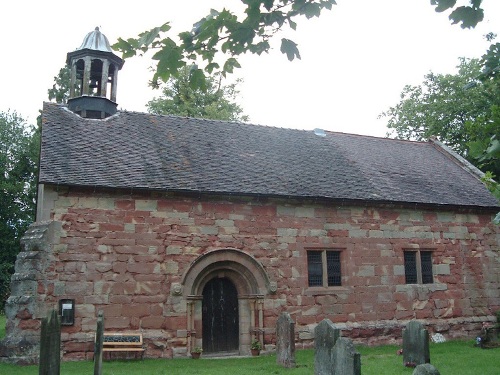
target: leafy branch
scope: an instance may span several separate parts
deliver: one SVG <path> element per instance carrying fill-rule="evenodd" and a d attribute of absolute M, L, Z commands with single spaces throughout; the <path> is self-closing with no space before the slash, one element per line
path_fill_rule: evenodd
<path fill-rule="evenodd" d="M 152 57 L 157 63 L 154 75 L 151 82 L 152 87 L 159 87 L 160 81 L 167 82 L 171 76 L 177 77 L 180 68 L 191 64 L 190 83 L 193 87 L 197 87 L 203 80 L 205 73 L 212 74 L 219 71 L 225 78 L 227 73 L 232 73 L 235 68 L 241 67 L 236 57 L 247 52 L 260 55 L 271 50 L 269 40 L 286 26 L 296 31 L 297 25 L 295 21 L 297 17 L 304 16 L 308 19 L 320 16 L 323 9 L 330 9 L 336 4 L 336 0 L 241 0 L 246 6 L 244 18 L 240 21 L 236 15 L 227 9 L 220 11 L 211 9 L 210 14 L 194 24 L 192 30 L 181 32 L 178 36 L 180 42 L 176 42 L 167 35 L 171 28 L 169 22 L 142 33 L 136 38 L 120 39 L 112 47 L 121 52 L 124 58 L 141 55 L 150 50 L 158 50 Z M 300 54 L 296 43 L 286 38 L 282 38 L 280 50 L 291 61 L 296 58 L 300 59 Z M 229 55 L 220 63 L 220 55 Z M 196 64 L 202 64 L 201 68 Z"/>

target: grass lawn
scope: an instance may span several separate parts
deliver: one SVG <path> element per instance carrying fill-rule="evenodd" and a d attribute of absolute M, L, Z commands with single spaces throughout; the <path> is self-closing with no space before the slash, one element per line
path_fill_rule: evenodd
<path fill-rule="evenodd" d="M 202 357 L 199 361 L 185 358 L 172 360 L 159 359 L 155 360 L 150 359 L 122 361 L 103 361 L 103 375 L 128 375 L 132 374 L 145 375 L 225 375 L 256 374 L 260 375 L 271 374 L 302 375 L 314 373 L 314 350 L 301 350 L 296 353 L 297 368 L 291 369 L 285 369 L 276 365 L 276 359 L 275 355 L 243 358 L 210 359 Z M 500 349 L 480 349 L 473 346 L 473 341 L 453 341 L 439 344 L 431 344 L 431 361 L 442 374 L 478 375 L 495 375 L 500 374 Z M 413 369 L 402 366 L 402 356 L 396 356 L 397 346 L 389 346 L 371 347 L 357 346 L 361 354 L 363 375 L 384 375 L 402 374 L 412 375 Z M 93 373 L 93 362 L 64 362 L 61 366 L 61 374 L 86 375 Z M 0 374 L 19 375 L 38 375 L 38 366 L 19 367 L 0 363 Z"/>

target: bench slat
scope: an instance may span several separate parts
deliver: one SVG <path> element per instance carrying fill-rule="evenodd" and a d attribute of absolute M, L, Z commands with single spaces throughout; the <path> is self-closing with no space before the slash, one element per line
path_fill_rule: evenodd
<path fill-rule="evenodd" d="M 142 334 L 138 333 L 128 332 L 109 332 L 107 333 L 103 333 L 103 352 L 141 352 L 141 358 L 146 349 L 143 346 L 143 338 Z M 113 338 L 119 339 L 129 337 L 133 337 L 138 339 L 134 341 L 114 341 Z"/>
<path fill-rule="evenodd" d="M 103 342 L 103 347 L 110 346 L 133 346 L 142 346 L 143 343 L 141 342 Z"/>

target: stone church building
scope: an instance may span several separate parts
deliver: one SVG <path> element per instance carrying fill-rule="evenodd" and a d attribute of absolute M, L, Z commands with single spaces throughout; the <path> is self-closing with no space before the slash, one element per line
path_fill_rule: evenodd
<path fill-rule="evenodd" d="M 63 315 L 62 346 L 65 359 L 91 358 L 98 311 L 104 311 L 106 332 L 141 332 L 146 346 L 145 357 L 185 357 L 194 346 L 203 347 L 205 353 L 248 355 L 252 339 L 260 340 L 268 352 L 275 346 L 275 324 L 280 312 L 289 312 L 295 322 L 296 347 L 312 347 L 315 325 L 328 317 L 349 337 L 366 344 L 397 342 L 401 337 L 401 328 L 414 318 L 448 338 L 477 335 L 483 321 L 493 321 L 500 304 L 500 230 L 491 220 L 500 207 L 480 180 L 481 172 L 436 140 L 414 142 L 316 130 L 309 131 L 117 110 L 117 75 L 124 62 L 113 53 L 106 38 L 97 29 L 88 34 L 80 48 L 67 54 L 71 73 L 71 98 L 67 105 L 44 103 L 37 218 L 22 240 L 23 250 L 18 256 L 7 306 L 7 337 L 1 344 L 0 357 L 21 362 L 36 361 L 41 318 L 54 308 Z"/>

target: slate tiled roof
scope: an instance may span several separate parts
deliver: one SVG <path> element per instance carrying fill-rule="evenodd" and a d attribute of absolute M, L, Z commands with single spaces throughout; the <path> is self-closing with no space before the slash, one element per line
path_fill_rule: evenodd
<path fill-rule="evenodd" d="M 431 142 L 414 142 L 330 132 L 323 137 L 315 135 L 313 131 L 296 130 L 237 123 L 120 111 L 106 120 L 82 119 L 59 104 L 44 103 L 40 177 L 40 183 L 65 185 L 231 194 L 294 197 L 325 198 L 352 201 L 362 200 L 371 201 L 485 207 L 495 207 L 497 203 L 477 177 L 463 168 L 453 157 Z"/>

